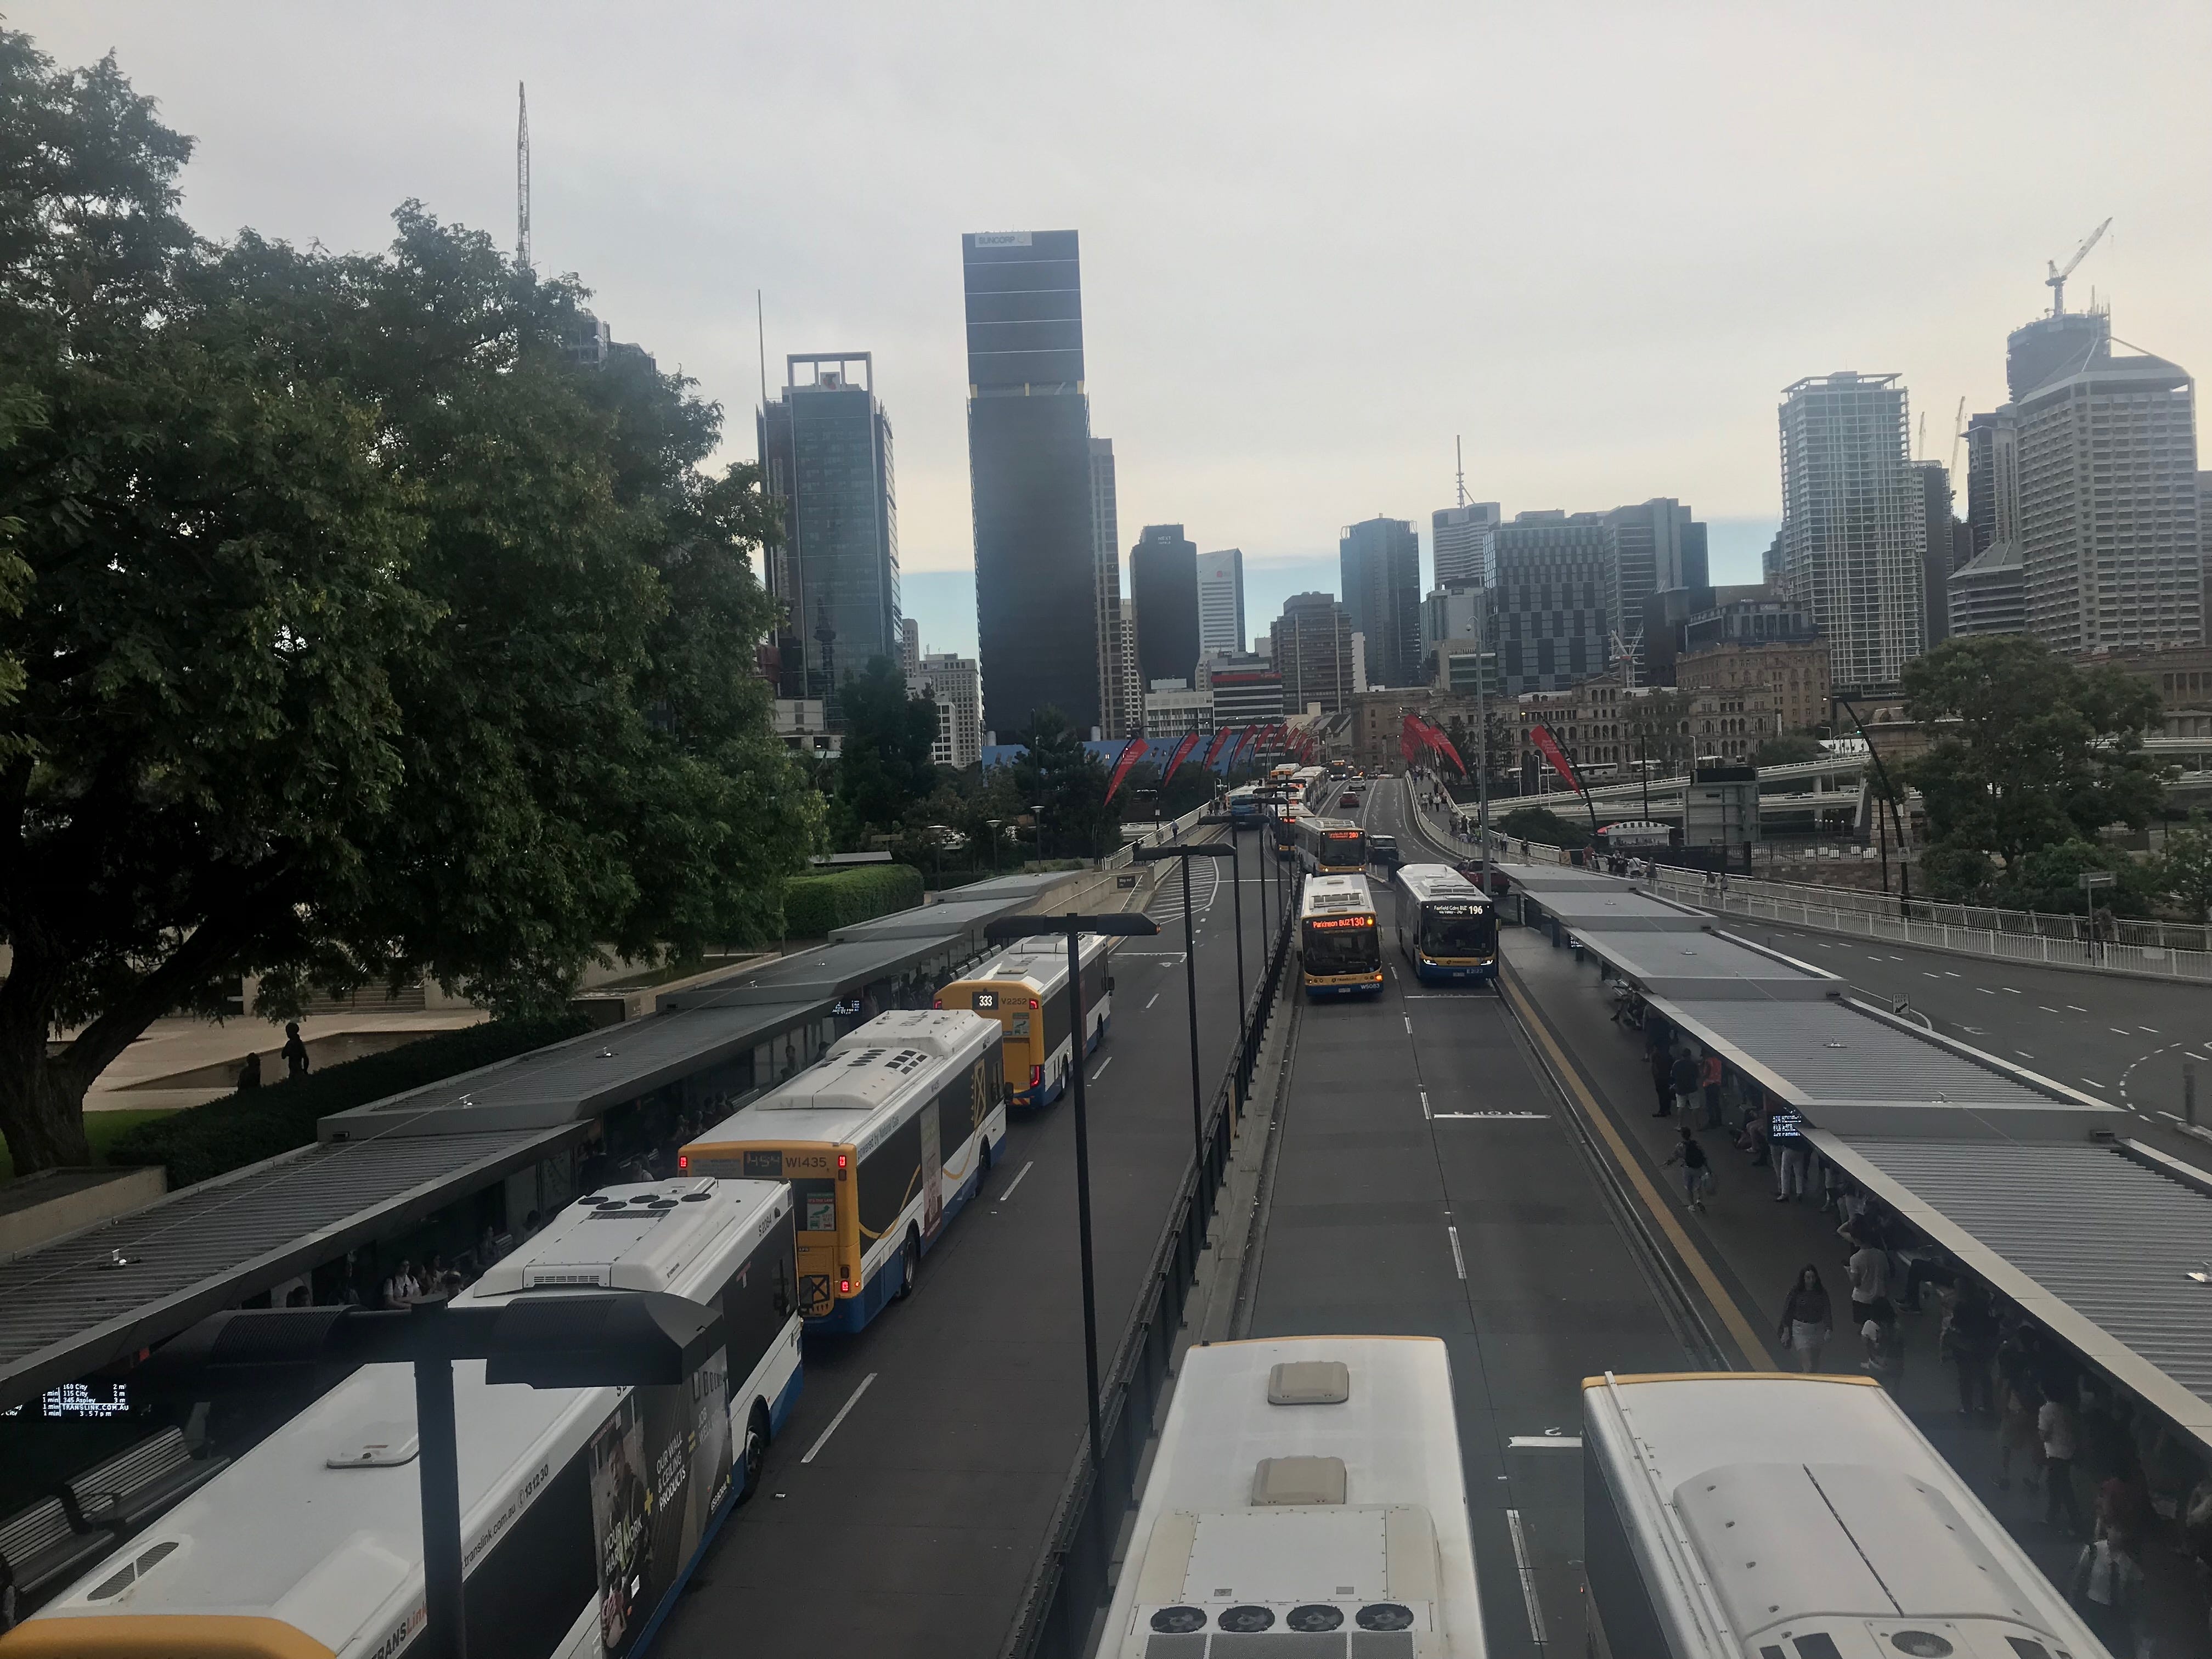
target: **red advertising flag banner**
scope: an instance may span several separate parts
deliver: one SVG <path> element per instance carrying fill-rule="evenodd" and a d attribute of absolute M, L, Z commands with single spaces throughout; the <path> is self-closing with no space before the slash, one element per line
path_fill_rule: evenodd
<path fill-rule="evenodd" d="M 1225 728 L 1216 734 L 1202 762 L 1204 767 L 1211 769 L 1214 766 L 1224 746 L 1234 734 L 1234 728 Z"/>
<path fill-rule="evenodd" d="M 1196 748 L 1203 738 L 1203 733 L 1193 732 L 1183 738 L 1176 748 L 1163 770 L 1161 783 L 1163 789 L 1183 763 Z"/>
<path fill-rule="evenodd" d="M 1463 776 L 1468 775 L 1468 769 L 1463 760 L 1446 733 L 1432 720 L 1424 720 L 1423 724 L 1428 734 L 1431 747 L 1441 755 L 1449 759 Z"/>
<path fill-rule="evenodd" d="M 1546 726 L 1539 724 L 1530 727 L 1530 740 L 1547 761 L 1559 775 L 1569 788 L 1577 793 L 1583 793 L 1583 787 L 1557 740 Z"/>
<path fill-rule="evenodd" d="M 1134 763 L 1146 753 L 1149 746 L 1145 739 L 1131 738 L 1125 744 L 1110 775 L 1105 799 L 1110 803 L 1115 792 Z"/>
<path fill-rule="evenodd" d="M 1260 736 L 1261 728 L 1255 725 L 1246 726 L 1242 740 L 1232 752 L 1231 767 L 1241 763 L 1248 754 L 1255 749 Z"/>

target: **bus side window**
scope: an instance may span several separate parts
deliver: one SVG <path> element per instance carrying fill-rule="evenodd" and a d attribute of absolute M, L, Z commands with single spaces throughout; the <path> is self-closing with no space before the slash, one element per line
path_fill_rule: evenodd
<path fill-rule="evenodd" d="M 588 1449 L 580 1449 L 468 1576 L 465 1583 L 465 1632 L 468 1652 L 489 1659 L 540 1659 L 555 1651 L 580 1612 L 596 1600 L 600 1588 L 587 1470 Z"/>
<path fill-rule="evenodd" d="M 733 1392 L 740 1388 L 783 1333 L 793 1308 L 792 1290 L 796 1282 L 793 1234 L 787 1221 L 765 1238 L 722 1291 L 729 1386 Z"/>

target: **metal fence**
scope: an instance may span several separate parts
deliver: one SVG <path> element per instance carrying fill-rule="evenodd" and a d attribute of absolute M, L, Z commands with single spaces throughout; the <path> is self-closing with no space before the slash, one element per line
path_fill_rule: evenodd
<path fill-rule="evenodd" d="M 1248 1098 L 1261 1036 L 1287 971 L 1297 883 L 1290 884 L 1272 950 L 1245 1015 L 1243 1042 L 1215 1092 L 1205 1120 L 1203 1161 L 1195 1155 L 1186 1170 L 1133 1314 L 1102 1379 L 1102 1455 L 1094 1468 L 1087 1443 L 1079 1449 L 1034 1571 L 1003 1648 L 1001 1659 L 1082 1659 L 1096 1615 L 1109 1599 L 1112 1554 L 1122 1522 L 1137 1499 L 1139 1468 L 1166 1390 L 1176 1344 L 1220 1187 L 1227 1176 L 1235 1099 Z"/>

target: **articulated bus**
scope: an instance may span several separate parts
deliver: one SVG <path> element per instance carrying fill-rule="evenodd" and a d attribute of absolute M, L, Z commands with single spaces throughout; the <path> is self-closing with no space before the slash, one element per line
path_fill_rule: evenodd
<path fill-rule="evenodd" d="M 1039 1108 L 1060 1096 L 1078 1057 L 1071 1036 L 1067 995 L 1067 951 L 1064 939 L 1041 937 L 1019 941 L 936 994 L 933 1006 L 941 1008 L 965 1008 L 998 1022 L 1004 1036 L 1003 1064 L 1012 1091 L 1008 1103 L 1018 1108 Z M 1085 1053 L 1096 1049 L 1110 1024 L 1112 980 L 1109 971 L 1109 940 L 1100 935 L 1084 934 L 1079 942 L 1085 1029 Z"/>
<path fill-rule="evenodd" d="M 1298 824 L 1297 842 L 1299 864 L 1310 875 L 1353 875 L 1364 873 L 1369 861 L 1365 831 L 1359 824 L 1346 820 L 1308 817 Z"/>
<path fill-rule="evenodd" d="M 1481 1659 L 1487 1649 L 1445 1345 L 1437 1338 L 1327 1336 L 1198 1344 L 1187 1352 L 1146 1483 L 1100 1646 L 1101 1659 L 1146 1659 L 1239 1651 L 1430 1659 Z"/>
<path fill-rule="evenodd" d="M 465 1640 L 472 1659 L 623 1659 L 644 1650 L 731 1508 L 756 1489 L 769 1437 L 783 1425 L 802 1383 L 791 1192 L 781 1182 L 683 1179 L 608 1188 L 576 1201 L 454 1299 L 454 1308 L 531 1306 L 554 1313 L 575 1296 L 666 1292 L 720 1306 L 726 1342 L 680 1383 L 549 1389 L 489 1382 L 483 1359 L 455 1362 L 453 1391 L 465 1572 Z M 422 1518 L 412 1365 L 374 1364 L 356 1371 L 0 1640 L 11 1659 L 391 1659 L 424 1629 Z"/>
<path fill-rule="evenodd" d="M 864 1328 L 888 1301 L 910 1294 L 925 1252 L 977 1189 L 1007 1131 L 998 1024 L 973 1012 L 945 1011 L 894 1011 L 877 1017 L 832 1044 L 821 1060 L 700 1136 L 683 1151 L 683 1168 L 692 1173 L 779 1178 L 791 1182 L 798 1219 L 798 1304 L 810 1328 L 848 1332 Z"/>
<path fill-rule="evenodd" d="M 1583 1381 L 1583 1542 L 1588 1588 L 1588 1651 L 1600 1659 L 1844 1659 L 1844 1656 L 1956 1656 L 1956 1659 L 2095 1659 L 2107 1650 L 1873 1377 L 1741 1372 L 1595 1376 Z"/>
<path fill-rule="evenodd" d="M 1310 877 L 1304 882 L 1300 905 L 1299 953 L 1302 985 L 1310 996 L 1380 994 L 1383 981 L 1376 917 L 1367 882 L 1360 876 Z"/>
<path fill-rule="evenodd" d="M 1498 928 L 1494 909 L 1473 883 L 1451 866 L 1439 864 L 1413 864 L 1400 866 L 1391 883 L 1396 942 L 1421 981 L 1494 979 L 1498 972 Z"/>

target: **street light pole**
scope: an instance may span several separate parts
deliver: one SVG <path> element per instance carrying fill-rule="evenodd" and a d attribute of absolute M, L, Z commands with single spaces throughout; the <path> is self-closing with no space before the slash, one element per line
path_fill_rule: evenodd
<path fill-rule="evenodd" d="M 1214 842 L 1200 844 L 1185 842 L 1172 846 L 1136 848 L 1133 857 L 1139 861 L 1180 860 L 1182 866 L 1182 891 L 1186 937 L 1186 966 L 1194 1156 L 1201 1184 L 1208 1162 L 1204 1130 L 1195 988 L 1195 939 L 1189 874 L 1191 859 L 1200 857 L 1235 859 L 1234 847 Z M 1201 1245 L 1210 1240 L 1210 1209 L 1201 1207 Z"/>
<path fill-rule="evenodd" d="M 1233 819 L 1227 813 L 1214 813 L 1200 817 L 1200 823 L 1227 825 L 1232 866 L 1233 924 L 1236 934 L 1239 1018 L 1238 1063 L 1237 1071 L 1236 1097 L 1237 1115 L 1242 1118 L 1249 1082 L 1249 1052 L 1248 1024 L 1250 1015 L 1246 981 L 1241 914 L 1241 860 Z"/>
<path fill-rule="evenodd" d="M 1103 1467 L 1103 1455 L 1088 1149 L 1085 1012 L 1081 986 L 1080 939 L 1084 933 L 1124 937 L 1157 935 L 1159 927 L 1147 916 L 1119 913 L 1085 915 L 1072 912 L 1061 916 L 1015 916 L 993 921 L 986 928 L 987 942 L 1001 945 L 1018 939 L 1065 934 L 1067 941 L 1073 1074 L 1073 1092 L 1078 1194 L 1078 1213 L 1086 1387 L 1086 1414 L 1091 1455 L 1094 1471 Z"/>

